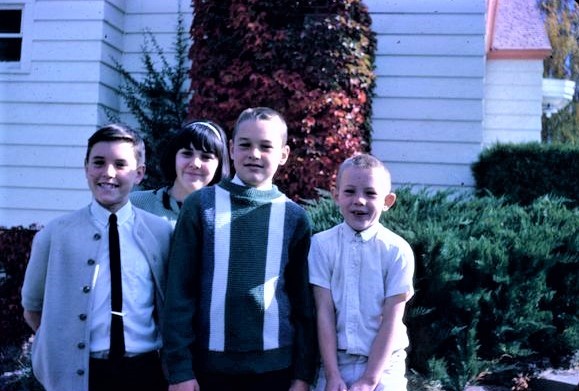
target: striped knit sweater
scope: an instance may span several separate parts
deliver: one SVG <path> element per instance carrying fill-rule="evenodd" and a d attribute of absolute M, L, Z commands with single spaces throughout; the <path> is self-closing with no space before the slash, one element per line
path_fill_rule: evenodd
<path fill-rule="evenodd" d="M 174 234 L 169 265 L 167 297 L 164 318 L 164 359 L 169 372 L 170 384 L 194 378 L 193 370 L 229 374 L 260 373 L 292 367 L 294 378 L 312 382 L 317 362 L 317 349 L 313 300 L 308 282 L 307 259 L 311 230 L 305 211 L 275 188 L 268 192 L 237 185 L 224 179 L 219 185 L 198 190 L 185 200 Z"/>

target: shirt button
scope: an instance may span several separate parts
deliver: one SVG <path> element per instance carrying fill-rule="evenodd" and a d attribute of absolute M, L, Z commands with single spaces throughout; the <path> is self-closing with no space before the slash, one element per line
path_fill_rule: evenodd
<path fill-rule="evenodd" d="M 93 240 L 95 240 L 96 241 L 101 239 L 101 234 L 99 233 L 95 233 L 93 236 Z"/>
<path fill-rule="evenodd" d="M 77 347 L 80 349 L 84 349 L 86 347 L 85 343 L 81 342 L 77 344 Z"/>
<path fill-rule="evenodd" d="M 97 262 L 93 259 L 89 259 L 87 262 L 88 265 L 93 265 Z"/>
<path fill-rule="evenodd" d="M 83 313 L 84 314 L 79 314 L 79 316 L 78 316 L 81 321 L 85 321 L 87 319 L 87 315 Z"/>
<path fill-rule="evenodd" d="M 82 289 L 84 293 L 89 293 L 91 289 L 90 286 L 84 286 Z"/>
<path fill-rule="evenodd" d="M 83 369 L 77 369 L 77 372 L 76 370 L 77 375 L 82 376 L 86 373 L 85 372 Z"/>

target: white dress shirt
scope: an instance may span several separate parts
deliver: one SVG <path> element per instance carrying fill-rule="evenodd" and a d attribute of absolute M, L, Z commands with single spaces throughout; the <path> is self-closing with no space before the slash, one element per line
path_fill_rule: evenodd
<path fill-rule="evenodd" d="M 129 201 L 117 213 L 121 253 L 121 260 L 125 347 L 128 356 L 160 349 L 162 344 L 161 337 L 153 315 L 154 307 L 155 287 L 152 278 L 152 273 L 145 257 L 137 243 L 133 234 L 135 218 L 132 205 Z M 103 243 L 99 252 L 93 282 L 93 294 L 91 332 L 90 342 L 91 352 L 99 352 L 108 351 L 110 343 L 111 305 L 111 288 L 109 258 L 108 227 L 109 211 L 93 201 L 90 207 L 91 213 L 101 231 Z"/>

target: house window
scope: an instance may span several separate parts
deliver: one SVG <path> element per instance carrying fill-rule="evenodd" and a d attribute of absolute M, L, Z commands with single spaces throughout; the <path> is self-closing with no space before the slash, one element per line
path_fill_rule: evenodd
<path fill-rule="evenodd" d="M 23 39 L 22 28 L 22 9 L 0 9 L 0 62 L 17 62 L 21 61 L 22 53 L 22 43 Z"/>

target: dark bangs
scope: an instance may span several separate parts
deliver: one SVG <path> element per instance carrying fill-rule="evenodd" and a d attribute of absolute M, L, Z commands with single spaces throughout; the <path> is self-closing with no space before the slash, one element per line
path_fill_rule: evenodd
<path fill-rule="evenodd" d="M 201 151 L 211 153 L 215 155 L 219 161 L 219 165 L 211 184 L 217 183 L 223 177 L 228 177 L 230 172 L 229 165 L 229 160 L 227 152 L 227 141 L 224 131 L 217 125 L 212 122 L 206 121 L 195 121 L 185 124 L 178 134 L 169 142 L 161 160 L 160 167 L 163 174 L 168 183 L 172 183 L 176 179 L 175 164 L 175 158 L 179 150 L 183 148 L 188 149 L 194 148 Z"/>

